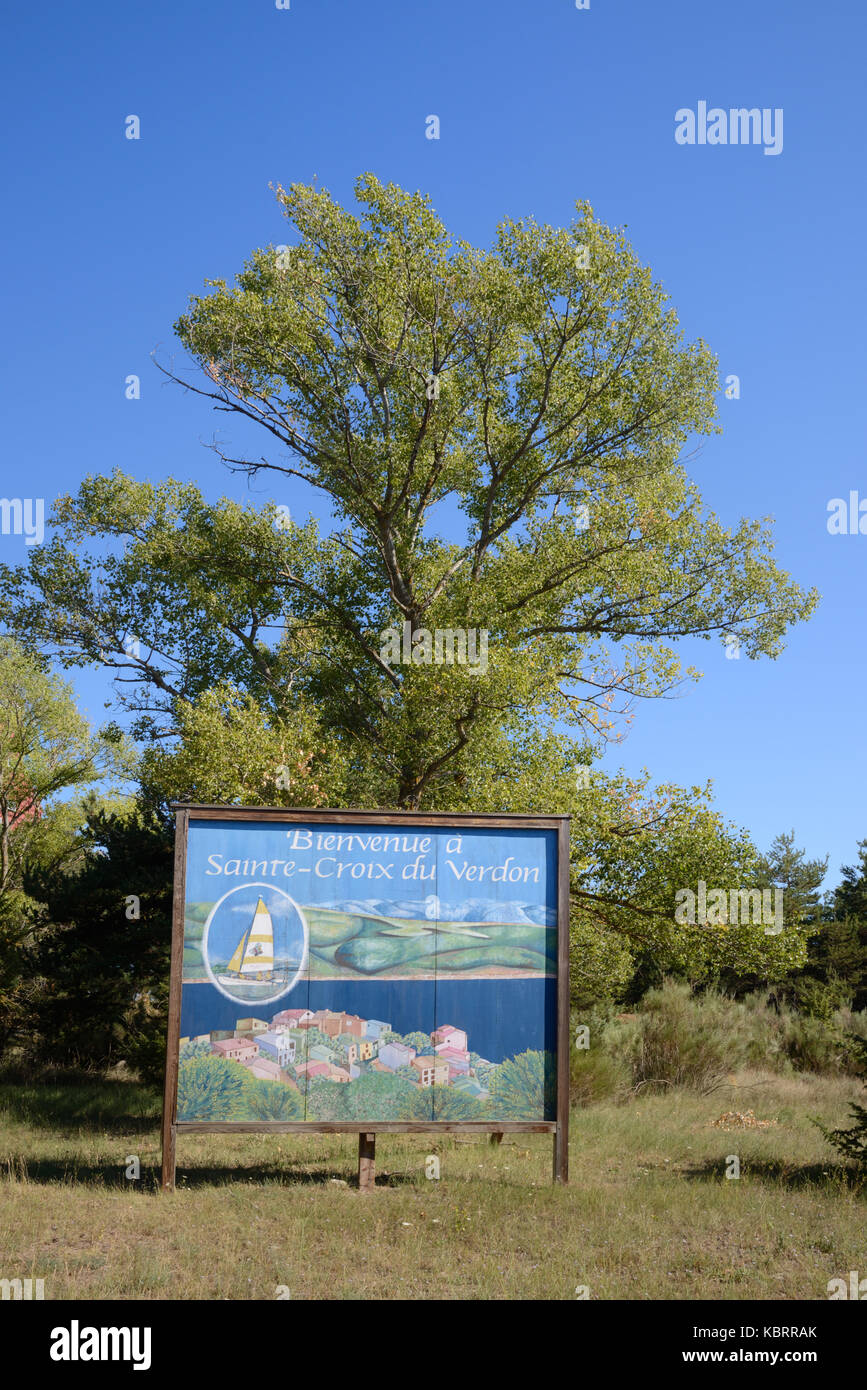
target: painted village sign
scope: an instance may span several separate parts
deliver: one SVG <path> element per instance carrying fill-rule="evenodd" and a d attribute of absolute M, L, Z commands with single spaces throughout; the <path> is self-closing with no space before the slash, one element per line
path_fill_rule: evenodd
<path fill-rule="evenodd" d="M 479 816 L 178 806 L 172 971 L 163 1139 L 163 1187 L 173 1186 L 176 1133 L 188 1130 L 343 1130 L 352 1131 L 533 1130 L 555 1136 L 555 1176 L 565 1181 L 568 1033 L 568 817 Z"/>

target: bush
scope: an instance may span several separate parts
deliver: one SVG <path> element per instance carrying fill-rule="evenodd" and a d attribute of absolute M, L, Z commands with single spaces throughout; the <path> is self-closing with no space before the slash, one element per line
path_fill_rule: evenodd
<path fill-rule="evenodd" d="M 630 1082 L 630 1071 L 621 1058 L 605 1050 L 603 1045 L 598 1044 L 585 1050 L 580 1050 L 573 1047 L 570 1062 L 570 1103 L 574 1106 L 582 1107 L 608 1100 L 621 1099 L 628 1090 Z"/>
<path fill-rule="evenodd" d="M 814 1121 L 828 1142 L 834 1146 L 843 1158 L 853 1163 L 858 1170 L 867 1173 L 867 1108 L 854 1102 L 850 1105 L 850 1113 L 854 1123 L 847 1129 L 828 1130 L 820 1121 Z M 867 1038 L 853 1033 L 849 1037 L 856 1059 L 858 1074 L 865 1078 L 865 1089 L 867 1089 Z"/>
<path fill-rule="evenodd" d="M 666 978 L 661 987 L 647 991 L 636 1013 L 614 1015 L 608 1005 L 573 1015 L 571 1025 L 570 1098 L 578 1107 L 621 1097 L 630 1089 L 661 1092 L 677 1086 L 704 1092 L 712 1090 L 741 1065 L 787 1073 L 809 1071 L 821 1074 L 857 1073 L 858 1060 L 853 1038 L 867 1039 L 867 1013 L 840 1009 L 827 1019 L 800 1013 L 780 1003 L 773 994 L 757 992 L 738 1001 L 714 988 L 695 995 L 687 984 Z M 578 1024 L 589 1025 L 590 1047 L 582 1050 L 573 1045 Z"/>
<path fill-rule="evenodd" d="M 839 1009 L 827 1017 L 802 1013 L 785 1005 L 773 1007 L 774 996 L 758 993 L 746 997 L 740 1006 L 742 1017 L 738 1025 L 743 1031 L 746 1064 L 782 1072 L 803 1071 L 833 1074 L 850 1073 L 858 1066 L 848 1034 L 867 1034 L 867 1014 L 853 1012 L 847 1008 Z"/>
<path fill-rule="evenodd" d="M 848 1069 L 852 1062 L 852 1051 L 850 1042 L 832 1020 L 826 1021 L 818 1017 L 802 1015 L 787 1010 L 781 1014 L 781 1021 L 785 1055 L 796 1071 L 810 1071 L 820 1073 L 839 1073 Z"/>
<path fill-rule="evenodd" d="M 535 1050 L 527 1050 L 500 1063 L 492 1079 L 489 1096 L 489 1112 L 498 1119 L 515 1120 L 543 1117 L 552 1118 L 556 1115 L 556 1077 L 553 1054 Z"/>
<path fill-rule="evenodd" d="M 737 1027 L 738 1006 L 725 996 L 711 989 L 701 996 L 693 996 L 688 986 L 668 980 L 660 988 L 649 991 L 642 1003 L 636 1044 L 632 1061 L 633 1086 L 658 1092 L 676 1086 L 705 1093 L 719 1085 L 743 1060 L 743 1041 Z"/>
<path fill-rule="evenodd" d="M 837 1011 L 851 1003 L 852 989 L 849 982 L 832 975 L 826 980 L 818 980 L 807 974 L 798 973 L 794 978 L 791 985 L 791 995 L 794 1006 L 798 1012 L 829 1022 Z"/>
<path fill-rule="evenodd" d="M 131 1070 L 135 1072 L 143 1085 L 158 1092 L 162 1091 L 165 1074 L 166 1052 L 166 1027 L 164 1019 L 160 1018 L 148 1026 L 140 1026 L 129 1032 L 123 1040 L 118 1050 L 122 1055 L 122 1059 Z"/>
<path fill-rule="evenodd" d="M 30 967 L 35 992 L 29 1011 L 29 1031 L 24 1042 L 27 1057 L 37 1065 L 106 1068 L 123 1061 L 139 1070 L 148 1084 L 159 1085 L 164 1057 L 172 915 L 173 838 L 168 825 L 133 808 L 118 812 L 92 811 L 81 834 L 83 863 L 75 874 L 67 873 L 62 866 L 33 877 L 27 888 L 41 905 Z"/>
<path fill-rule="evenodd" d="M 744 997 L 737 1006 L 739 1012 L 738 1025 L 741 1035 L 744 1062 L 747 1066 L 789 1074 L 793 1067 L 787 1044 L 787 1020 L 792 1016 L 790 1010 L 780 1005 L 775 995 L 765 992 L 757 991 Z"/>
<path fill-rule="evenodd" d="M 573 1013 L 570 1023 L 570 1104 L 581 1107 L 604 1101 L 624 1098 L 629 1089 L 631 1076 L 629 1039 L 634 1035 L 635 1028 L 614 1013 L 614 1007 L 608 1000 Z M 583 1037 L 589 1046 L 577 1046 L 578 1030 L 585 1026 L 588 1031 Z"/>
<path fill-rule="evenodd" d="M 847 1049 L 843 1057 L 842 1068 L 845 1073 L 852 1075 L 860 1075 L 860 1065 L 858 1039 L 867 1040 L 867 1010 L 854 1011 L 849 1007 L 838 1009 L 833 1018 L 834 1025 L 845 1038 Z"/>
<path fill-rule="evenodd" d="M 181 1121 L 223 1121 L 248 1118 L 248 1097 L 252 1081 L 245 1069 L 230 1061 L 212 1056 L 200 1056 L 189 1061 L 179 1068 L 177 1114 Z"/>

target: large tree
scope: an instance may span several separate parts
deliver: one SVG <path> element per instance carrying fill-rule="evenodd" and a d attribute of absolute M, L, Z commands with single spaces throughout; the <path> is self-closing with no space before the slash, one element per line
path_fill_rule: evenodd
<path fill-rule="evenodd" d="M 116 727 L 94 732 L 75 704 L 71 688 L 48 670 L 45 660 L 28 654 L 10 636 L 0 636 L 0 1054 L 27 1029 L 37 988 L 29 967 L 40 900 L 29 879 L 37 872 L 67 877 L 83 860 L 83 848 L 77 832 L 88 810 L 98 804 L 92 787 L 110 777 L 122 780 L 132 769 L 132 753 Z M 118 798 L 118 786 L 108 788 L 101 802 L 112 805 Z"/>
<path fill-rule="evenodd" d="M 275 505 L 210 502 L 192 485 L 142 483 L 121 474 L 90 478 L 54 508 L 54 537 L 19 570 L 0 569 L 0 615 L 26 640 L 70 664 L 102 662 L 116 672 L 120 699 L 151 746 L 143 770 L 150 797 L 468 810 L 567 811 L 573 813 L 573 932 L 587 990 L 627 980 L 635 951 L 650 950 L 695 969 L 792 964 L 800 945 L 757 933 L 673 930 L 674 891 L 699 880 L 755 885 L 756 851 L 711 813 L 701 791 L 669 788 L 651 795 L 643 783 L 575 783 L 631 699 L 665 695 L 684 678 L 677 642 L 737 636 L 747 657 L 777 656 L 789 625 L 808 616 L 816 602 L 774 564 L 769 526 L 747 519 L 729 528 L 705 508 L 683 465 L 684 449 L 715 428 L 716 361 L 704 343 L 684 344 L 673 308 L 619 231 L 606 228 L 582 202 L 567 229 L 506 220 L 486 251 L 452 238 L 425 198 L 367 176 L 357 182 L 358 216 L 318 189 L 296 186 L 277 195 L 295 230 L 292 246 L 255 251 L 234 285 L 212 279 L 176 327 L 199 372 L 184 382 L 248 435 L 255 424 L 273 448 L 263 457 L 216 447 L 230 467 L 274 484 Z M 488 632 L 487 666 L 428 662 L 427 634 L 437 628 Z M 313 522 L 287 524 L 276 503 L 296 503 L 302 486 L 320 490 L 337 520 L 327 535 Z M 394 661 L 383 635 L 406 627 L 412 661 Z"/>
<path fill-rule="evenodd" d="M 26 865 L 61 863 L 70 848 L 70 831 L 82 819 L 81 801 L 70 798 L 70 793 L 81 792 L 107 776 L 123 778 L 131 773 L 134 761 L 131 750 L 115 725 L 95 733 L 77 708 L 70 687 L 50 672 L 45 661 L 29 654 L 10 636 L 0 636 L 0 906 L 21 893 Z"/>
<path fill-rule="evenodd" d="M 815 914 L 807 948 L 807 964 L 793 979 L 793 991 L 800 1005 L 811 1012 L 825 1015 L 842 1006 L 850 1006 L 857 1011 L 867 1008 L 867 839 L 858 843 L 858 864 L 842 868 L 842 881 L 828 897 L 824 910 Z"/>
<path fill-rule="evenodd" d="M 75 872 L 33 870 L 26 882 L 41 906 L 35 917 L 35 940 L 29 952 L 29 970 L 38 985 L 30 1006 L 24 1047 L 27 1055 L 41 1063 L 103 1067 L 122 1060 L 135 1067 L 146 1080 L 154 1081 L 161 1075 L 165 1053 L 165 1035 L 171 931 L 173 838 L 170 823 L 133 807 L 109 812 L 93 807 L 77 837 L 81 857 Z"/>
<path fill-rule="evenodd" d="M 291 247 L 256 251 L 233 287 L 214 279 L 176 326 L 203 375 L 185 384 L 213 400 L 216 409 L 259 424 L 278 450 L 273 457 L 239 457 L 218 447 L 232 467 L 274 478 L 282 501 L 302 481 L 326 494 L 339 526 L 324 538 L 314 524 L 277 530 L 275 513 L 224 502 L 210 507 L 193 487 L 143 485 L 121 476 L 91 479 L 56 508 L 56 540 L 30 555 L 29 575 L 3 573 L 7 616 L 21 631 L 55 646 L 63 659 L 115 664 L 147 731 L 171 731 L 179 697 L 193 699 L 221 680 L 236 681 L 269 711 L 312 700 L 325 727 L 360 758 L 360 794 L 408 807 L 426 804 L 481 757 L 498 759 L 508 776 L 525 730 L 559 721 L 584 739 L 608 729 L 616 701 L 665 693 L 683 675 L 673 645 L 681 637 L 735 634 L 748 656 L 777 655 L 787 626 L 808 614 L 815 602 L 774 565 L 768 529 L 750 520 L 728 529 L 704 508 L 679 459 L 688 439 L 714 429 L 717 365 L 704 343 L 683 344 L 673 308 L 619 231 L 607 229 L 583 202 L 568 229 L 507 220 L 487 251 L 452 238 L 427 201 L 368 175 L 357 182 L 358 217 L 321 190 L 297 185 L 277 195 L 298 236 Z M 424 630 L 473 628 L 490 633 L 487 672 L 424 662 Z M 383 655 L 383 631 L 409 623 L 414 662 L 399 666 Z M 97 557 L 79 552 L 88 535 L 113 543 Z"/>

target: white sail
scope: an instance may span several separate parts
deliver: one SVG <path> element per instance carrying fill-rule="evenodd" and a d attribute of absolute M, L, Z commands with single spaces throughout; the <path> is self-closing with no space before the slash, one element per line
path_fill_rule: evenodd
<path fill-rule="evenodd" d="M 260 896 L 257 905 L 253 922 L 248 935 L 240 969 L 242 975 L 256 975 L 265 972 L 272 972 L 274 968 L 274 936 L 272 918 Z"/>

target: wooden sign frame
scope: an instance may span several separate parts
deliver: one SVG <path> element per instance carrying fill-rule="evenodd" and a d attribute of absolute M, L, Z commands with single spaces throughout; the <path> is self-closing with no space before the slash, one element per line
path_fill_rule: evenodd
<path fill-rule="evenodd" d="M 170 989 L 164 1097 L 161 1131 L 162 1149 L 162 1191 L 174 1191 L 177 1134 L 195 1132 L 349 1133 L 359 1135 L 359 1187 L 366 1191 L 373 1186 L 375 1133 L 489 1133 L 494 1143 L 506 1133 L 550 1133 L 553 1138 L 553 1181 L 566 1184 L 568 1177 L 569 1066 L 569 906 L 570 816 L 562 815 L 467 814 L 237 806 L 175 803 L 176 824 Z M 339 824 L 427 827 L 433 829 L 462 828 L 556 830 L 557 843 L 556 1120 L 479 1121 L 465 1120 L 324 1122 L 315 1120 L 289 1121 L 177 1121 L 177 1109 L 188 833 L 191 820 Z"/>

